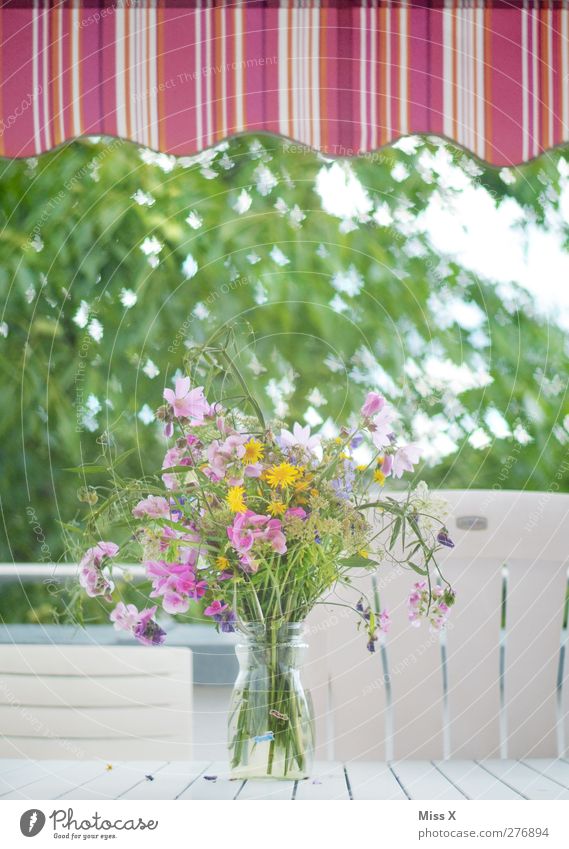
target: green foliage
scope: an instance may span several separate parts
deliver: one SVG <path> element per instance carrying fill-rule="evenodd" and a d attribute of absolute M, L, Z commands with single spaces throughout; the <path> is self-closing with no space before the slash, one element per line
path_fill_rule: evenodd
<path fill-rule="evenodd" d="M 314 183 L 332 162 L 273 137 L 244 136 L 193 159 L 173 159 L 144 152 L 121 140 L 76 141 L 33 161 L 4 161 L 0 174 L 0 290 L 2 296 L 0 376 L 3 538 L 1 560 L 58 560 L 64 548 L 63 534 L 73 534 L 73 517 L 88 508 L 76 495 L 81 486 L 101 487 L 107 475 L 95 469 L 83 483 L 68 468 L 95 461 L 104 441 L 118 454 L 128 451 L 120 471 L 138 479 L 154 469 L 164 453 L 158 422 L 146 423 L 191 345 L 205 342 L 221 327 L 233 324 L 242 344 L 238 365 L 271 416 L 301 419 L 310 406 L 313 421 L 345 419 L 366 388 L 382 388 L 398 408 L 411 438 L 420 431 L 422 411 L 435 423 L 427 442 L 448 447 L 434 451 L 418 474 L 434 486 L 548 489 L 554 480 L 563 491 L 569 487 L 562 420 L 566 414 L 566 334 L 537 313 L 528 294 L 513 283 L 507 292 L 435 253 L 426 234 L 411 226 L 435 192 L 447 193 L 437 172 L 437 154 L 446 149 L 470 179 L 491 191 L 496 204 L 512 198 L 523 206 L 528 220 L 544 222 L 557 201 L 563 151 L 524 166 L 512 181 L 435 140 L 422 140 L 352 162 L 349 168 L 365 189 L 371 208 L 346 222 L 324 210 Z M 453 298 L 478 307 L 483 315 L 483 342 L 444 309 Z M 489 410 L 498 410 L 514 435 L 496 438 L 485 419 Z M 161 247 L 155 259 L 140 249 L 153 236 Z M 187 280 L 182 267 L 190 253 L 198 271 Z M 195 230 L 186 220 L 190 212 L 204 223 Z"/>

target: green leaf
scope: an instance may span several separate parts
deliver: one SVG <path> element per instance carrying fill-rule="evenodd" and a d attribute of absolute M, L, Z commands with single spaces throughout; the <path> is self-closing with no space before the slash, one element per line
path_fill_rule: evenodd
<path fill-rule="evenodd" d="M 370 566 L 376 566 L 380 564 L 371 558 L 367 558 L 361 555 L 354 555 L 347 558 L 343 558 L 338 561 L 339 565 L 348 569 L 363 568 L 370 568 Z"/>

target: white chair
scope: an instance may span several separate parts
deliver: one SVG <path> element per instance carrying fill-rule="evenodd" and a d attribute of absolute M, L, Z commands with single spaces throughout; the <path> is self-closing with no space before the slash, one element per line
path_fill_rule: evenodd
<path fill-rule="evenodd" d="M 191 756 L 192 654 L 188 648 L 125 646 L 73 646 L 52 644 L 48 645 L 0 645 L 0 758 L 69 759 L 102 758 L 108 760 L 189 760 Z"/>
<path fill-rule="evenodd" d="M 568 755 L 569 725 L 569 685 L 566 659 L 569 544 L 569 494 L 500 491 L 442 491 L 452 506 L 448 527 L 457 547 L 440 558 L 443 571 L 456 590 L 457 598 L 446 634 L 432 636 L 424 623 L 419 630 L 409 627 L 405 602 L 411 585 L 419 577 L 412 571 L 384 564 L 373 579 L 367 575 L 352 592 L 329 598 L 331 602 L 356 601 L 361 587 L 369 594 L 378 593 L 381 606 L 389 608 L 393 620 L 392 631 L 374 655 L 366 651 L 364 634 L 356 630 L 354 615 L 340 606 L 317 607 L 310 618 L 310 651 L 304 679 L 312 689 L 317 718 L 318 757 L 345 760 L 554 757 Z"/>

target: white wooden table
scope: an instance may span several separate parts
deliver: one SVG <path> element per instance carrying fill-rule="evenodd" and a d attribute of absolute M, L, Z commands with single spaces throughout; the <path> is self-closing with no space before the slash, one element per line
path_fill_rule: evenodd
<path fill-rule="evenodd" d="M 316 763 L 312 778 L 299 782 L 261 780 L 251 781 L 229 780 L 226 763 L 137 761 L 108 764 L 102 761 L 34 761 L 13 759 L 0 761 L 0 801 L 4 799 L 134 799 L 256 800 L 267 799 L 292 800 L 326 800 L 485 799 L 569 799 L 569 761 L 561 759 L 462 761 L 400 761 L 387 764 L 378 762 Z"/>

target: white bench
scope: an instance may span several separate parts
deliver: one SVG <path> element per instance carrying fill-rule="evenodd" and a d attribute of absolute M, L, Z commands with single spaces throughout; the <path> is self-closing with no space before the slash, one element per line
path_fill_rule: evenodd
<path fill-rule="evenodd" d="M 569 685 L 566 662 L 569 543 L 569 495 L 550 493 L 522 493 L 507 491 L 449 491 L 442 493 L 452 505 L 452 516 L 447 525 L 457 547 L 440 557 L 443 571 L 458 593 L 447 632 L 433 637 L 425 624 L 416 630 L 407 623 L 406 597 L 412 583 L 420 578 L 412 571 L 382 565 L 375 579 L 367 577 L 357 583 L 370 595 L 377 590 L 382 607 L 389 608 L 393 621 L 391 633 L 374 655 L 367 652 L 365 635 L 356 631 L 354 614 L 341 607 L 317 607 L 310 617 L 310 650 L 304 678 L 312 691 L 317 718 L 318 758 L 339 760 L 460 759 L 551 757 L 566 756 L 569 733 Z M 357 602 L 358 589 L 329 600 Z M 460 528 L 468 524 L 467 517 L 479 517 L 479 530 Z"/>
<path fill-rule="evenodd" d="M 192 654 L 188 648 L 150 648 L 138 646 L 75 646 L 50 644 L 46 645 L 4 645 L 0 647 L 0 758 L 71 759 L 143 760 L 154 759 L 189 760 L 191 756 L 192 690 Z"/>

